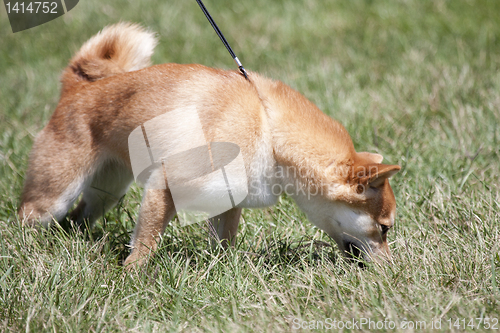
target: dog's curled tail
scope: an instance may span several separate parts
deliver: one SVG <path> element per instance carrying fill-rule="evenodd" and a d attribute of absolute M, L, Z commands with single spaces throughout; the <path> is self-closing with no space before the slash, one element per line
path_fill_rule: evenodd
<path fill-rule="evenodd" d="M 83 81 L 92 82 L 96 80 L 117 74 L 141 69 L 150 65 L 150 58 L 158 41 L 153 33 L 136 24 L 126 23 L 119 23 L 114 25 L 106 27 L 100 32 L 87 41 L 75 55 L 71 60 L 63 75 L 62 80 L 64 88 Z"/>

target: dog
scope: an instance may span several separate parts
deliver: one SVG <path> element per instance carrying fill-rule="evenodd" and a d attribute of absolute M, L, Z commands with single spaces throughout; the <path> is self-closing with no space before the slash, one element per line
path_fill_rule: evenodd
<path fill-rule="evenodd" d="M 134 163 L 130 146 L 132 133 L 145 134 L 145 124 L 158 125 L 179 134 L 182 139 L 163 140 L 162 144 L 178 152 L 192 148 L 191 137 L 199 134 L 181 134 L 193 127 L 201 127 L 208 152 L 214 151 L 213 143 L 228 143 L 237 148 L 233 153 L 220 148 L 221 160 L 208 163 L 215 170 L 214 165 L 240 155 L 244 177 L 237 178 L 248 190 L 226 210 L 210 216 L 210 220 L 224 246 L 234 244 L 242 209 L 272 206 L 283 192 L 293 198 L 311 222 L 330 236 L 346 256 L 361 256 L 368 260 L 390 258 L 386 232 L 394 225 L 396 201 L 388 179 L 401 169 L 398 165 L 381 164 L 383 157 L 378 154 L 355 151 L 351 138 L 343 126 L 320 111 L 313 103 L 285 84 L 249 71 L 248 79 L 236 71 L 215 69 L 196 64 L 166 64 L 150 66 L 150 59 L 157 42 L 154 34 L 135 24 L 119 23 L 107 27 L 84 44 L 71 60 L 61 76 L 62 86 L 60 100 L 50 120 L 36 138 L 31 152 L 18 214 L 23 224 L 31 226 L 47 226 L 65 219 L 77 199 L 81 198 L 75 209 L 69 213 L 69 218 L 77 224 L 92 223 L 121 199 L 135 178 Z M 175 176 L 167 175 L 164 160 L 144 175 L 144 192 L 137 223 L 131 241 L 132 251 L 123 264 L 128 267 L 141 266 L 157 248 L 158 242 L 168 223 L 178 212 L 171 184 L 191 167 L 198 176 L 204 174 L 191 153 L 184 164 L 169 164 Z M 200 192 L 217 195 L 216 187 L 224 188 L 228 183 L 207 179 L 191 182 L 187 194 Z M 155 134 L 148 133 L 150 142 L 155 140 Z M 161 118 L 172 113 L 177 117 Z M 182 114 L 197 115 L 197 119 Z M 216 197 L 212 204 L 221 201 Z"/>

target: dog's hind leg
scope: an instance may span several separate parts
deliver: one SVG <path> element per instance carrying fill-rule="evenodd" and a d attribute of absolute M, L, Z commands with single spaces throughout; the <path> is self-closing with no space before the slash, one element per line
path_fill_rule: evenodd
<path fill-rule="evenodd" d="M 232 245 L 234 246 L 236 241 L 236 235 L 238 227 L 242 209 L 237 207 L 225 212 L 210 219 L 210 221 L 218 236 L 222 246 L 225 248 Z"/>
<path fill-rule="evenodd" d="M 118 202 L 121 197 L 125 195 L 132 180 L 133 176 L 128 167 L 118 161 L 110 160 L 103 163 L 95 172 L 91 180 L 83 190 L 83 196 L 77 207 L 71 212 L 69 216 L 71 220 L 75 222 L 81 227 L 85 221 L 90 228 L 95 221 Z"/>

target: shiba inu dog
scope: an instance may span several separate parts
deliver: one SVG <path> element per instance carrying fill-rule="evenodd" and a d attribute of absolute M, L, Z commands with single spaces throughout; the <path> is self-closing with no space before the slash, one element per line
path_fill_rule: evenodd
<path fill-rule="evenodd" d="M 210 219 L 224 245 L 234 243 L 242 208 L 273 206 L 282 192 L 290 195 L 313 223 L 331 236 L 345 254 L 363 254 L 367 259 L 390 256 L 386 233 L 394 224 L 396 204 L 388 179 L 400 170 L 400 166 L 382 164 L 382 155 L 355 151 L 351 138 L 343 126 L 324 114 L 311 102 L 287 85 L 250 72 L 248 80 L 236 71 L 220 70 L 198 65 L 163 64 L 149 67 L 150 57 L 157 42 L 153 34 L 136 25 L 120 23 L 106 28 L 83 45 L 63 72 L 61 98 L 50 121 L 36 138 L 31 154 L 19 210 L 20 219 L 27 225 L 46 225 L 66 218 L 72 206 L 81 195 L 80 203 L 68 216 L 79 225 L 85 220 L 92 222 L 113 206 L 125 194 L 135 175 L 134 161 L 131 157 L 130 139 L 133 133 L 146 134 L 147 124 L 173 131 L 173 139 L 165 140 L 150 132 L 143 145 L 145 150 L 151 152 L 154 140 L 179 152 L 192 148 L 193 126 L 202 130 L 210 160 L 207 164 L 212 171 L 218 170 L 213 143 L 230 143 L 237 147 L 234 156 L 241 153 L 244 177 L 236 179 L 248 189 L 237 203 L 232 197 L 233 207 Z M 134 267 L 143 263 L 156 248 L 160 236 L 177 211 L 171 184 L 190 167 L 199 176 L 203 174 L 197 160 L 187 157 L 181 164 L 169 164 L 175 175 L 170 177 L 164 159 L 144 177 L 144 193 L 137 224 L 131 241 L 132 251 L 124 264 Z M 189 183 L 191 193 L 221 193 L 211 189 L 229 185 L 227 172 L 223 174 L 226 183 L 202 177 Z M 225 148 L 220 148 L 222 160 L 229 156 Z M 177 115 L 167 119 L 162 115 Z"/>

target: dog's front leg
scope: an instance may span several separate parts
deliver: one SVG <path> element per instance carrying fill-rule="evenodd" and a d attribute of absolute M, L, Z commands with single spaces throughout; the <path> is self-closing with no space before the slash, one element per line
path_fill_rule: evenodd
<path fill-rule="evenodd" d="M 237 231 L 241 214 L 242 208 L 233 208 L 221 214 L 210 219 L 210 221 L 218 236 L 222 246 L 226 248 L 231 245 L 235 245 Z"/>
<path fill-rule="evenodd" d="M 160 238 L 164 231 L 168 223 L 176 213 L 170 190 L 146 189 L 144 195 L 137 224 L 131 241 L 132 251 L 125 261 L 124 266 L 129 269 L 142 265 L 147 260 L 148 255 L 156 251 Z"/>

